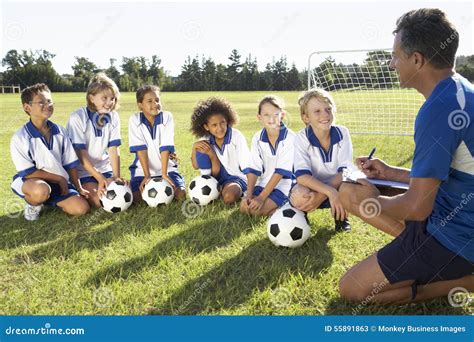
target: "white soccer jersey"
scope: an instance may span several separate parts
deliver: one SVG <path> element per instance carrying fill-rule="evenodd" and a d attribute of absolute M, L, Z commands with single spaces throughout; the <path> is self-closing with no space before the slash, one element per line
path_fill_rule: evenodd
<path fill-rule="evenodd" d="M 23 182 L 22 178 L 27 176 L 37 170 L 41 170 L 61 176 L 67 180 L 69 180 L 68 170 L 79 166 L 80 164 L 71 142 L 64 128 L 49 121 L 47 123 L 51 135 L 49 141 L 45 139 L 33 124 L 29 121 L 13 135 L 10 146 L 11 156 L 17 172 L 13 179 L 12 188 L 18 195 L 23 196 L 21 189 Z"/>
<path fill-rule="evenodd" d="M 294 149 L 295 133 L 284 126 L 282 126 L 274 149 L 269 141 L 269 137 L 265 128 L 255 134 L 252 139 L 250 164 L 248 168 L 244 170 L 244 174 L 251 173 L 259 176 L 256 186 L 265 187 L 274 173 L 281 174 L 283 177 L 275 188 L 281 191 L 283 194 L 288 195 L 291 189 L 293 172 L 294 154 Z"/>
<path fill-rule="evenodd" d="M 210 135 L 205 136 L 200 140 L 207 140 L 213 148 L 221 164 L 221 168 L 223 167 L 226 172 L 230 175 L 239 177 L 241 179 L 246 183 L 247 182 L 246 177 L 243 172 L 244 169 L 248 168 L 250 152 L 244 136 L 240 131 L 229 126 L 225 135 L 223 144 L 222 145 L 222 149 L 216 144 L 214 136 Z"/>
<path fill-rule="evenodd" d="M 166 151 L 175 152 L 174 141 L 174 123 L 172 113 L 168 112 L 162 112 L 155 117 L 155 119 L 152 127 L 143 113 L 135 113 L 129 120 L 128 132 L 129 138 L 130 152 L 135 153 L 142 150 L 147 150 L 150 172 L 151 176 L 162 176 L 161 152 Z M 137 155 L 130 168 L 132 178 L 144 176 L 143 169 L 138 159 Z M 169 160 L 168 165 L 168 172 L 172 171 L 177 172 L 177 166 L 174 161 Z"/>
<path fill-rule="evenodd" d="M 100 119 L 106 123 L 102 126 L 98 125 L 99 116 L 97 112 L 92 112 L 88 109 L 84 107 L 78 109 L 71 114 L 66 127 L 75 149 L 87 151 L 90 161 L 98 172 L 103 173 L 112 171 L 111 165 L 107 151 L 109 147 L 121 145 L 120 125 L 120 119 L 118 113 L 114 111 L 105 115 Z M 79 178 L 91 176 L 81 164 L 78 169 Z"/>
<path fill-rule="evenodd" d="M 330 129 L 330 146 L 327 152 L 324 150 L 310 125 L 309 125 L 297 134 L 295 141 L 295 151 L 294 168 L 296 177 L 306 174 L 308 174 L 327 184 L 333 176 L 340 172 L 345 168 L 353 168 L 353 161 L 352 163 L 353 154 L 352 145 L 348 129 L 343 126 L 333 125 Z"/>

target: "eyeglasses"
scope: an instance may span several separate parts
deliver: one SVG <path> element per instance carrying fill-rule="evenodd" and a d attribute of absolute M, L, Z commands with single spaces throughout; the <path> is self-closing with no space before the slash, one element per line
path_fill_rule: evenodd
<path fill-rule="evenodd" d="M 30 102 L 30 105 L 37 104 L 43 109 L 46 104 L 48 108 L 49 107 L 54 106 L 54 102 L 50 100 L 46 101 L 48 102 L 39 101 L 41 102 Z"/>

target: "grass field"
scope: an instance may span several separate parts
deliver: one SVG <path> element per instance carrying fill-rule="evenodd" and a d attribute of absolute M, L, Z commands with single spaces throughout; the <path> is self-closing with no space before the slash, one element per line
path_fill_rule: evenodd
<path fill-rule="evenodd" d="M 451 307 L 445 297 L 425 303 L 400 306 L 358 305 L 345 302 L 338 297 L 337 284 L 342 274 L 350 267 L 390 241 L 390 237 L 352 217 L 353 232 L 346 234 L 335 234 L 332 220 L 327 209 L 310 214 L 312 236 L 303 247 L 293 250 L 275 248 L 266 237 L 266 220 L 240 215 L 237 205 L 228 208 L 219 202 L 207 207 L 194 220 L 184 216 L 179 203 L 155 209 L 140 205 L 120 214 L 112 215 L 96 209 L 83 218 L 70 218 L 56 210 L 44 211 L 39 221 L 26 223 L 19 211 L 24 206 L 10 190 L 10 183 L 15 171 L 9 155 L 10 137 L 28 118 L 21 108 L 18 95 L 0 95 L 0 124 L 2 128 L 0 154 L 4 156 L 0 181 L 0 193 L 3 199 L 0 211 L 0 314 L 16 315 L 21 314 L 65 315 L 72 314 L 137 314 L 231 314 L 321 315 L 342 314 L 468 314 L 467 309 Z M 182 161 L 180 168 L 187 182 L 197 174 L 190 166 L 190 151 L 193 139 L 188 129 L 191 112 L 194 104 L 212 93 L 163 93 L 164 109 L 173 112 L 176 126 L 175 136 L 177 151 Z M 410 167 L 413 144 L 411 137 L 362 136 L 353 136 L 354 155 L 366 154 L 377 145 L 377 156 L 395 165 Z M 241 118 L 237 127 L 249 139 L 260 127 L 255 117 L 256 105 L 263 92 L 219 92 L 234 104 Z M 127 124 L 129 116 L 136 111 L 133 93 L 125 93 L 122 97 L 120 113 L 122 122 L 122 174 L 129 179 L 128 167 L 133 157 L 128 153 Z M 53 121 L 64 126 L 71 111 L 84 104 L 84 93 L 52 94 L 56 105 Z M 285 99 L 290 116 L 288 124 L 295 132 L 302 127 L 296 104 L 297 92 L 284 92 L 277 94 Z"/>

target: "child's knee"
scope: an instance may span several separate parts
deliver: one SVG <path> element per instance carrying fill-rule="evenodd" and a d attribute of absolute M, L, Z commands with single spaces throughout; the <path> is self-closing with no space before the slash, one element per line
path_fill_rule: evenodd
<path fill-rule="evenodd" d="M 303 193 L 299 191 L 292 191 L 290 197 L 290 201 L 292 206 L 298 209 L 299 209 L 304 205 L 307 200 L 303 197 Z"/>
<path fill-rule="evenodd" d="M 230 191 L 224 191 L 222 195 L 224 203 L 227 204 L 232 204 L 236 202 L 239 198 L 238 194 L 236 192 Z"/>
<path fill-rule="evenodd" d="M 84 215 L 88 213 L 90 209 L 90 207 L 87 201 L 82 198 L 78 197 L 70 201 L 67 206 L 66 206 L 62 209 L 68 214 L 72 216 L 80 216 Z"/>
<path fill-rule="evenodd" d="M 33 187 L 32 185 L 26 194 L 25 194 L 27 198 L 30 202 L 35 202 L 31 204 L 39 204 L 43 203 L 48 200 L 50 196 L 51 188 L 45 183 L 41 184 L 35 184 Z"/>

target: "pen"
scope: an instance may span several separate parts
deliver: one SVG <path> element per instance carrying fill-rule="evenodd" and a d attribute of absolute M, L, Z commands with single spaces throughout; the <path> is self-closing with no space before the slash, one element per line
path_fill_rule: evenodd
<path fill-rule="evenodd" d="M 367 159 L 368 160 L 370 160 L 373 156 L 376 150 L 376 147 L 374 147 L 370 153 Z"/>

